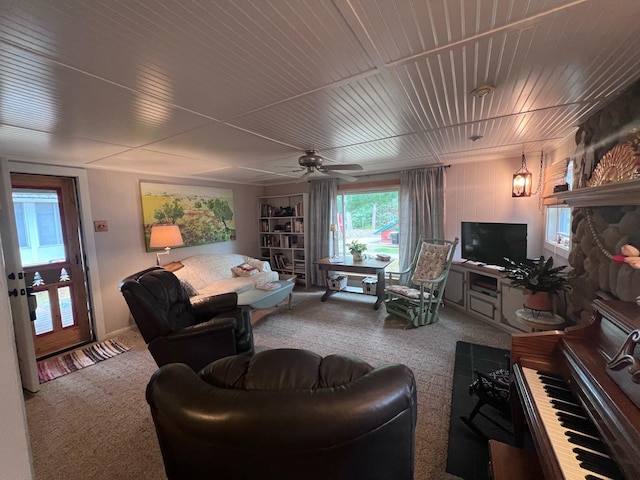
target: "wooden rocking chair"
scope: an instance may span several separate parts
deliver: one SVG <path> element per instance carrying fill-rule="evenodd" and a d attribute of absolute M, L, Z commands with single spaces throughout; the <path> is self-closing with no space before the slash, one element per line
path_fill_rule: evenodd
<path fill-rule="evenodd" d="M 388 285 L 385 289 L 385 305 L 387 312 L 391 315 L 395 315 L 410 321 L 409 327 L 416 327 L 434 323 L 438 320 L 437 316 L 456 246 L 459 241 L 456 237 L 453 241 L 420 237 L 411 265 L 406 269 L 400 272 L 388 272 Z M 397 283 L 404 278 L 408 279 L 406 284 Z"/>

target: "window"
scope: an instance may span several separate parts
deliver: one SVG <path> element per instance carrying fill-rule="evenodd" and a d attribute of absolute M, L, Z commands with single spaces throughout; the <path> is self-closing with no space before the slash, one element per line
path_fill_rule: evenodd
<path fill-rule="evenodd" d="M 560 256 L 567 257 L 570 249 L 571 208 L 567 206 L 548 206 L 546 210 L 545 247 Z"/>
<path fill-rule="evenodd" d="M 350 255 L 347 245 L 350 241 L 356 240 L 367 245 L 366 255 L 373 257 L 379 253 L 389 254 L 394 262 L 388 266 L 390 270 L 398 269 L 399 248 L 398 241 L 399 218 L 398 213 L 398 189 L 385 191 L 339 194 L 337 200 L 338 215 L 337 222 L 339 239 L 338 256 Z"/>

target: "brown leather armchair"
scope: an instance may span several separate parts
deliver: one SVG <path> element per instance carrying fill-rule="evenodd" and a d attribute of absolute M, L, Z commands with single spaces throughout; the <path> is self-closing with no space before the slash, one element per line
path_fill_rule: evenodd
<path fill-rule="evenodd" d="M 171 272 L 161 267 L 152 267 L 125 278 L 120 284 L 120 290 L 124 297 L 141 334 L 158 366 L 170 363 L 185 363 L 195 371 L 222 357 L 239 354 L 253 354 L 254 350 L 251 323 L 251 312 L 249 307 L 237 307 L 237 293 L 227 293 L 203 298 L 192 303 L 177 277 Z"/>
<path fill-rule="evenodd" d="M 417 412 L 415 380 L 411 370 L 404 365 L 392 364 L 374 368 L 361 360 L 341 355 L 320 356 L 307 350 L 275 349 L 257 353 L 253 357 L 238 355 L 218 360 L 196 373 L 182 365 L 166 365 L 154 373 L 147 387 L 146 397 L 151 409 L 167 475 L 170 480 L 227 479 L 304 480 L 413 480 L 414 470 L 415 429 Z"/>

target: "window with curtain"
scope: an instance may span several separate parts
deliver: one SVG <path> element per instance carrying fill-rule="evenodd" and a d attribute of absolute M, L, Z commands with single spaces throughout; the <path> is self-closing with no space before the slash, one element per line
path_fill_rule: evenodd
<path fill-rule="evenodd" d="M 397 270 L 399 255 L 399 228 L 398 187 L 390 189 L 371 191 L 352 191 L 339 193 L 337 197 L 337 216 L 338 252 L 339 256 L 349 255 L 348 244 L 354 240 L 367 245 L 366 255 L 373 257 L 377 254 L 382 253 L 390 255 L 394 262 L 387 267 L 390 270 Z"/>

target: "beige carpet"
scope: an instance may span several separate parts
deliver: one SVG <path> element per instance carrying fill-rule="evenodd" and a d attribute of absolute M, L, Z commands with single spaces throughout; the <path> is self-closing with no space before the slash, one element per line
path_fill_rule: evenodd
<path fill-rule="evenodd" d="M 442 309 L 440 323 L 406 331 L 399 320 L 385 321 L 386 314 L 383 308 L 377 312 L 372 309 L 373 297 L 342 293 L 334 295 L 325 303 L 320 302 L 321 291 L 295 291 L 293 311 L 281 307 L 261 316 L 254 325 L 256 349 L 279 348 L 305 348 L 321 354 L 340 353 L 357 356 L 376 366 L 393 362 L 402 362 L 412 369 L 417 380 L 419 405 L 416 450 L 416 479 L 455 479 L 445 472 L 450 402 L 455 345 L 460 340 L 509 349 L 509 334 L 448 308 Z M 38 394 L 25 400 L 36 474 L 38 480 L 98 478 L 148 480 L 165 478 L 153 425 L 144 396 L 146 383 L 156 367 L 138 333 L 134 331 L 117 339 L 131 346 L 131 350 L 89 369 L 84 369 L 46 383 Z"/>

